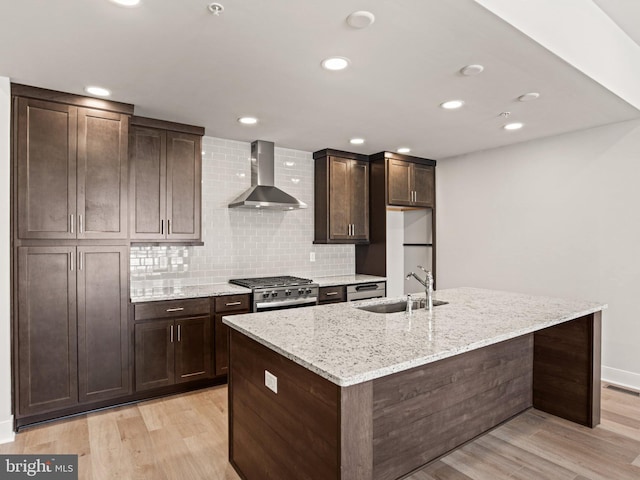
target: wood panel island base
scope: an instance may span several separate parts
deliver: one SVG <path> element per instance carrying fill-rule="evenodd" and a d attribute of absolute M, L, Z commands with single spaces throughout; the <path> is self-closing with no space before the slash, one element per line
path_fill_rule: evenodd
<path fill-rule="evenodd" d="M 603 305 L 472 289 L 439 290 L 437 298 L 451 302 L 429 315 L 427 311 L 384 315 L 369 313 L 344 304 L 230 317 L 224 321 L 230 326 L 229 427 L 230 462 L 244 479 L 318 479 L 381 480 L 402 478 L 532 406 L 574 422 L 593 427 L 599 423 L 600 343 L 601 311 Z M 512 317 L 498 321 L 501 308 L 512 311 Z M 548 309 L 559 308 L 552 320 Z M 276 382 L 266 382 L 271 374 Z M 484 323 L 464 326 L 473 321 Z"/>

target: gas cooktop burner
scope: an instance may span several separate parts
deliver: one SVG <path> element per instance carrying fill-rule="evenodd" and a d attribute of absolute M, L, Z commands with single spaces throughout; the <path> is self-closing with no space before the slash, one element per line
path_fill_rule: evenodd
<path fill-rule="evenodd" d="M 238 285 L 253 289 L 262 288 L 283 287 L 312 284 L 312 280 L 293 276 L 278 276 L 276 277 L 265 277 L 241 279 L 232 279 L 228 282 Z"/>

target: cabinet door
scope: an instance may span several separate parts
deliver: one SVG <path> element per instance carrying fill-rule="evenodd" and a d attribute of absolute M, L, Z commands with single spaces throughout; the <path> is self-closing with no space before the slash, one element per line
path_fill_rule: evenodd
<path fill-rule="evenodd" d="M 350 160 L 336 157 L 330 157 L 329 174 L 329 240 L 349 240 L 350 210 L 350 185 L 349 174 Z"/>
<path fill-rule="evenodd" d="M 213 311 L 215 311 L 214 320 L 215 356 L 215 375 L 226 375 L 228 372 L 228 334 L 229 328 L 222 321 L 222 317 L 232 315 L 246 313 L 250 313 L 250 296 L 246 294 L 215 297 L 213 301 L 214 306 Z"/>
<path fill-rule="evenodd" d="M 201 212 L 200 208 L 201 200 L 201 136 L 168 131 L 166 152 L 167 178 L 166 188 L 167 202 L 167 240 L 199 240 L 201 236 L 200 231 L 201 225 Z"/>
<path fill-rule="evenodd" d="M 76 235 L 76 175 L 77 107 L 23 98 L 17 98 L 15 107 L 16 111 L 16 134 L 18 213 L 18 237 L 26 239 L 74 239 Z"/>
<path fill-rule="evenodd" d="M 130 394 L 127 321 L 128 279 L 128 248 L 124 246 L 78 247 L 77 279 L 78 299 L 78 350 L 79 398 L 81 402 L 97 401 Z"/>
<path fill-rule="evenodd" d="M 226 314 L 215 314 L 214 317 L 215 339 L 215 375 L 224 375 L 228 373 L 228 335 L 229 327 L 222 323 L 222 318 Z"/>
<path fill-rule="evenodd" d="M 413 189 L 415 193 L 415 198 L 414 205 L 418 206 L 433 207 L 435 202 L 435 172 L 434 167 L 417 164 L 413 164 Z"/>
<path fill-rule="evenodd" d="M 174 349 L 175 329 L 173 320 L 153 320 L 146 323 L 135 324 L 135 355 L 136 391 L 140 391 L 174 384 Z"/>
<path fill-rule="evenodd" d="M 365 241 L 369 240 L 369 163 L 353 160 L 352 159 L 350 169 L 350 218 L 353 229 L 351 239 L 356 240 Z"/>
<path fill-rule="evenodd" d="M 186 318 L 175 321 L 176 331 L 175 344 L 175 379 L 176 383 L 187 382 L 212 377 L 213 371 L 213 363 L 211 354 L 212 348 L 211 317 L 206 317 Z"/>
<path fill-rule="evenodd" d="M 387 196 L 387 203 L 390 205 L 412 205 L 412 198 L 411 163 L 403 161 L 388 159 Z"/>
<path fill-rule="evenodd" d="M 130 235 L 132 239 L 160 240 L 165 238 L 166 198 L 166 131 L 157 129 L 132 126 L 129 145 L 130 155 L 129 175 L 130 189 Z"/>
<path fill-rule="evenodd" d="M 115 113 L 80 108 L 78 112 L 77 193 L 78 238 L 90 239 L 99 238 L 127 238 L 127 172 L 128 160 L 127 154 L 128 136 L 128 116 Z"/>
<path fill-rule="evenodd" d="M 18 416 L 35 414 L 72 406 L 78 403 L 77 375 L 76 292 L 75 247 L 20 247 L 18 251 L 18 304 L 17 321 L 18 363 L 17 368 Z"/>

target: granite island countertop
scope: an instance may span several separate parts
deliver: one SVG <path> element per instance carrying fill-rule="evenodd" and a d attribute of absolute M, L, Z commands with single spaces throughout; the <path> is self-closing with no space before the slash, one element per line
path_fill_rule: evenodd
<path fill-rule="evenodd" d="M 361 310 L 356 306 L 384 303 L 392 303 L 405 297 L 389 298 L 223 317 L 225 324 L 334 383 L 340 386 L 349 386 L 429 363 L 526 334 L 605 309 L 608 305 L 596 302 L 537 296 L 473 288 L 456 288 L 436 291 L 433 298 L 450 303 L 435 307 L 432 314 L 423 309 L 416 310 L 410 315 L 404 312 L 388 314 L 373 313 Z"/>

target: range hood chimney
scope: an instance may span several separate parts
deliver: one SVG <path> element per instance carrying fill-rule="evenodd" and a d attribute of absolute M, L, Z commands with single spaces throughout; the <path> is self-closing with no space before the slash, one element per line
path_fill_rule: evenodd
<path fill-rule="evenodd" d="M 306 204 L 297 199 L 274 186 L 274 143 L 261 140 L 257 140 L 251 143 L 251 187 L 228 205 L 229 208 L 258 208 L 276 210 L 289 210 L 307 208 Z"/>

